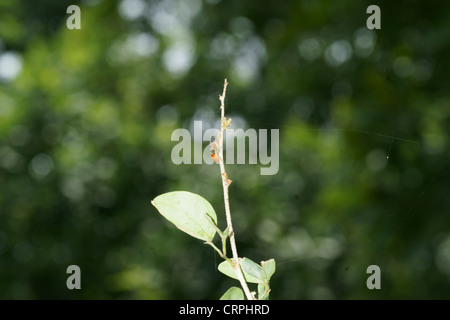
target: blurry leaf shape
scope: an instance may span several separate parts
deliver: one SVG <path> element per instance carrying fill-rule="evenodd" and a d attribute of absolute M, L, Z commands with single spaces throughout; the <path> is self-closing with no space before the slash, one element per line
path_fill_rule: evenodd
<path fill-rule="evenodd" d="M 237 287 L 231 287 L 224 293 L 220 299 L 221 300 L 244 300 L 244 295 L 243 290 Z"/>
<path fill-rule="evenodd" d="M 262 268 L 262 274 L 261 272 L 262 277 L 261 279 L 265 282 L 269 282 L 269 281 L 271 277 L 275 272 L 276 268 L 276 264 L 274 259 L 272 259 L 265 261 L 261 262 Z"/>
<path fill-rule="evenodd" d="M 261 283 L 260 277 L 261 275 L 261 267 L 249 259 L 245 258 L 239 258 L 239 259 L 246 282 L 253 283 Z M 238 279 L 238 278 L 234 270 L 232 265 L 228 261 L 224 261 L 218 265 L 218 270 L 228 276 L 234 279 Z M 259 278 L 258 275 L 258 271 L 254 264 L 259 268 Z M 243 267 L 245 263 L 245 268 Z M 243 261 L 246 259 L 246 262 Z"/>
<path fill-rule="evenodd" d="M 269 298 L 269 296 L 270 288 L 268 283 L 262 283 L 258 284 L 258 300 L 268 300 Z"/>
<path fill-rule="evenodd" d="M 244 273 L 248 274 L 257 279 L 262 279 L 261 278 L 262 272 L 262 270 L 261 266 L 249 259 L 244 257 L 240 262 Z M 260 282 L 262 280 L 258 281 Z"/>
<path fill-rule="evenodd" d="M 155 198 L 152 203 L 163 216 L 181 230 L 196 238 L 207 241 L 212 241 L 216 232 L 215 228 L 211 221 L 217 224 L 217 216 L 211 204 L 204 198 L 196 194 L 184 191 L 176 191 L 163 194 Z M 211 220 L 206 217 L 205 212 L 211 219 Z"/>

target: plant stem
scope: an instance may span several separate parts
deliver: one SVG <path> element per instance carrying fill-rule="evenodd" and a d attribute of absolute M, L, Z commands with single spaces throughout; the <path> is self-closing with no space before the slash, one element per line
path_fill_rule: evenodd
<path fill-rule="evenodd" d="M 221 104 L 221 129 L 217 139 L 219 155 L 219 162 L 222 181 L 224 197 L 225 209 L 228 232 L 229 232 L 230 244 L 232 252 L 233 258 L 233 267 L 248 300 L 255 300 L 248 287 L 247 282 L 246 282 L 240 266 L 238 253 L 235 241 L 235 237 L 233 229 L 231 216 L 229 203 L 228 188 L 230 183 L 225 170 L 225 166 L 223 158 L 223 140 L 226 128 L 227 128 L 225 114 L 225 102 L 224 104 L 228 82 L 225 78 L 223 92 L 219 97 Z"/>
<path fill-rule="evenodd" d="M 223 252 L 219 249 L 211 242 L 205 242 L 205 244 L 207 244 L 211 246 L 220 256 L 222 258 L 226 260 L 229 258 L 226 257 L 226 253 Z"/>

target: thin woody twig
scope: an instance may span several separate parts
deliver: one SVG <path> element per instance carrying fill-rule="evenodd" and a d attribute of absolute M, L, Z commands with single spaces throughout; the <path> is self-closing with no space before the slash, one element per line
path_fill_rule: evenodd
<path fill-rule="evenodd" d="M 226 91 L 228 83 L 226 78 L 224 82 L 223 93 L 218 97 L 221 103 L 220 107 L 221 111 L 221 127 L 220 132 L 217 139 L 218 149 L 219 155 L 218 156 L 221 174 L 223 188 L 225 208 L 226 218 L 228 231 L 230 240 L 230 244 L 232 252 L 233 258 L 233 267 L 248 300 L 255 300 L 254 296 L 251 293 L 246 282 L 240 266 L 239 260 L 232 223 L 229 203 L 228 188 L 231 182 L 228 178 L 228 176 L 225 170 L 225 165 L 223 159 L 223 143 L 224 133 L 231 121 L 225 118 L 225 101 Z"/>

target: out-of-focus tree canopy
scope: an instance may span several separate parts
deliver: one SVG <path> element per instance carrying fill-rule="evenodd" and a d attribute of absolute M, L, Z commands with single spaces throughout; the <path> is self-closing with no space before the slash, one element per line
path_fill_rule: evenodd
<path fill-rule="evenodd" d="M 23 1 L 3 0 L 0 4 L 0 299 L 218 299 L 235 281 L 216 271 L 221 258 L 209 247 L 172 227 L 149 203 L 156 195 L 180 189 L 200 194 L 211 202 L 217 212 L 220 227 L 226 226 L 219 169 L 217 165 L 174 164 L 171 159 L 173 129 L 192 127 L 194 120 L 202 120 L 203 128 L 218 127 L 219 100 L 224 78 L 229 78 L 226 110 L 235 128 L 280 129 L 279 172 L 274 175 L 260 175 L 260 163 L 226 165 L 231 180 L 230 200 L 239 254 L 255 261 L 276 258 L 277 270 L 271 281 L 271 299 L 450 299 L 450 77 L 450 3 L 445 1 L 335 1 L 147 0 Z M 66 268 L 73 263 L 81 268 L 82 290 L 68 290 Z M 81 30 L 68 30 L 66 8 L 74 3 L 81 8 Z M 366 8 L 373 3 L 381 8 L 381 29 L 368 30 Z M 381 290 L 368 290 L 366 267 L 377 264 L 381 270 Z"/>

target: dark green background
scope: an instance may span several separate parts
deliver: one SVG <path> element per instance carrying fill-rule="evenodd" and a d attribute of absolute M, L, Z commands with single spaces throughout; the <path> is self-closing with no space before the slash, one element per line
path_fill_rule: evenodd
<path fill-rule="evenodd" d="M 226 103 L 228 115 L 245 128 L 280 129 L 280 171 L 274 176 L 260 176 L 260 165 L 227 165 L 231 180 L 230 199 L 239 253 L 257 262 L 275 257 L 278 266 L 271 283 L 271 299 L 450 299 L 450 142 L 449 138 L 450 120 L 450 5 L 449 1 L 223 1 L 139 1 L 143 6 L 130 15 L 130 1 L 23 1 L 3 0 L 0 4 L 0 55 L 14 53 L 22 60 L 22 70 L 15 79 L 0 79 L 0 299 L 218 299 L 229 286 L 239 284 L 216 270 L 220 260 L 211 248 L 177 230 L 149 204 L 160 193 L 182 189 L 197 193 L 209 200 L 215 208 L 222 228 L 225 224 L 219 166 L 172 164 L 170 135 L 175 128 L 189 128 L 195 120 L 210 119 L 212 123 L 219 118 L 219 97 L 225 76 L 230 81 Z M 66 289 L 66 268 L 73 263 L 82 268 L 82 290 Z M 82 30 L 66 29 L 66 8 L 71 4 L 80 5 Z M 381 7 L 381 30 L 368 31 L 366 8 L 373 3 Z M 381 290 L 367 290 L 367 266 L 378 265 L 381 269 Z"/>

